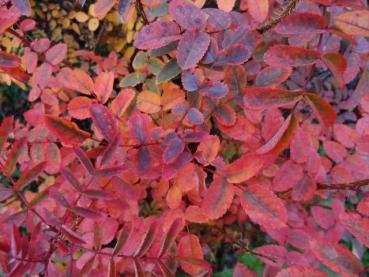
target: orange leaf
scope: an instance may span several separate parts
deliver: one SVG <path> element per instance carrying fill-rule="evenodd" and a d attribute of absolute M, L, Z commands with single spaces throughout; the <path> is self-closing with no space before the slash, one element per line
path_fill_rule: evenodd
<path fill-rule="evenodd" d="M 269 156 L 265 155 L 259 155 L 255 153 L 246 153 L 241 158 L 226 166 L 225 170 L 225 174 L 227 177 L 227 181 L 231 183 L 240 183 L 246 181 L 255 176 L 259 172 L 269 159 Z"/>
<path fill-rule="evenodd" d="M 246 0 L 248 9 L 248 11 L 252 17 L 252 18 L 258 22 L 264 22 L 268 16 L 269 12 L 270 5 L 269 4 L 269 0 Z"/>
<path fill-rule="evenodd" d="M 217 0 L 217 2 L 218 8 L 227 12 L 233 11 L 232 10 L 234 7 L 236 0 Z"/>
<path fill-rule="evenodd" d="M 94 90 L 94 85 L 93 81 L 89 75 L 80 69 L 77 68 L 73 70 L 69 68 L 62 68 L 57 77 L 58 81 L 66 88 L 72 90 L 77 91 L 83 94 L 90 95 Z"/>
<path fill-rule="evenodd" d="M 334 24 L 341 30 L 347 34 L 354 36 L 358 36 L 369 37 L 369 11 L 367 10 L 357 10 L 355 11 L 351 11 L 343 13 L 340 14 L 334 17 Z"/>
<path fill-rule="evenodd" d="M 95 101 L 87 97 L 81 96 L 79 96 L 74 98 L 68 103 L 68 107 L 67 108 L 70 115 L 74 118 L 81 120 L 85 119 L 90 117 L 90 110 L 89 110 L 91 106 L 94 102 Z"/>
<path fill-rule="evenodd" d="M 115 0 L 99 0 L 95 3 L 94 12 L 97 17 L 104 17 L 112 8 L 114 6 Z"/>
<path fill-rule="evenodd" d="M 56 136 L 64 145 L 69 146 L 78 145 L 84 142 L 85 139 L 90 137 L 90 134 L 80 129 L 75 123 L 65 119 L 63 119 L 53 115 L 45 115 L 45 123 L 50 132 Z"/>
<path fill-rule="evenodd" d="M 141 111 L 145 113 L 155 113 L 159 112 L 161 108 L 160 105 L 160 96 L 157 94 L 153 92 L 149 91 L 143 91 L 138 95 L 137 100 L 137 108 Z"/>
<path fill-rule="evenodd" d="M 127 109 L 130 104 L 134 98 L 135 96 L 135 91 L 131 89 L 127 88 L 125 89 L 120 91 L 119 93 L 114 99 L 111 104 L 111 109 L 114 114 L 118 117 L 121 117 Z"/>

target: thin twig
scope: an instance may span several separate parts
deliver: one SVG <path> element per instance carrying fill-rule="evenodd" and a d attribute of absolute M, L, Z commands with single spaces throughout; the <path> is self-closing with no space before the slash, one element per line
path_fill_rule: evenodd
<path fill-rule="evenodd" d="M 269 30 L 275 26 L 286 16 L 291 14 L 294 10 L 299 0 L 290 0 L 290 1 L 286 7 L 282 12 L 282 13 L 275 18 L 274 18 L 257 28 L 257 31 L 261 33 L 261 34 Z"/>
<path fill-rule="evenodd" d="M 331 184 L 321 183 L 317 185 L 317 188 L 321 190 L 354 190 L 359 188 L 365 186 L 369 185 L 369 179 L 363 179 L 365 180 L 361 180 L 349 183 L 343 183 Z"/>
<path fill-rule="evenodd" d="M 144 10 L 143 4 L 142 4 L 141 0 L 136 0 L 136 8 L 137 12 L 141 17 L 143 21 L 144 25 L 148 25 L 150 23 L 147 18 L 146 14 Z"/>

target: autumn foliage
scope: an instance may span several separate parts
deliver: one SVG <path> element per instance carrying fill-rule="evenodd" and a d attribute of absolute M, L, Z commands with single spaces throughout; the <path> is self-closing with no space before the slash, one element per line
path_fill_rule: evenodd
<path fill-rule="evenodd" d="M 43 28 L 38 10 L 39 1 L 19 0 L 1 0 L 0 5 L 0 33 L 2 38 L 19 42 L 19 49 L 0 47 L 0 71 L 2 86 L 19 86 L 26 97 L 30 108 L 20 116 L 1 116 L 0 135 L 0 271 L 9 276 L 175 276 L 271 276 L 284 277 L 365 276 L 369 257 L 369 88 L 369 13 L 367 1 L 357 0 L 216 0 L 119 0 L 75 1 L 70 18 L 78 20 L 72 29 L 87 27 L 97 41 L 93 49 L 78 49 L 54 36 L 39 36 L 36 31 Z M 119 23 L 109 31 L 127 32 L 126 42 L 110 47 L 108 42 L 120 39 L 103 36 L 114 17 Z M 260 261 L 261 272 L 240 259 L 245 253 Z M 232 261 L 221 264 L 218 259 L 229 245 Z"/>

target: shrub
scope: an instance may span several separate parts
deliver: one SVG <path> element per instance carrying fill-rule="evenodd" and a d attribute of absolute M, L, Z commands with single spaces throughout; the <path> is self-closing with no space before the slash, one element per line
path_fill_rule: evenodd
<path fill-rule="evenodd" d="M 367 268 L 368 229 L 369 133 L 368 62 L 369 12 L 364 1 L 324 0 L 285 1 L 249 0 L 188 1 L 184 0 L 106 0 L 54 3 L 46 4 L 41 1 L 2 0 L 0 10 L 0 32 L 3 36 L 0 63 L 2 86 L 17 87 L 27 98 L 26 111 L 4 117 L 0 129 L 1 207 L 0 259 L 2 271 L 9 276 L 104 276 L 173 276 L 177 273 L 203 277 L 224 270 L 219 276 L 328 276 L 334 272 L 342 276 L 360 276 Z"/>

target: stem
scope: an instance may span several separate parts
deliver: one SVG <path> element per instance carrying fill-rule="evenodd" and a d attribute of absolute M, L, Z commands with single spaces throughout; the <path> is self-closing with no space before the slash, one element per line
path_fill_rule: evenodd
<path fill-rule="evenodd" d="M 293 12 L 296 7 L 296 6 L 299 1 L 300 0 L 290 0 L 288 4 L 285 8 L 280 15 L 273 19 L 272 19 L 264 24 L 257 28 L 257 31 L 261 33 L 262 34 L 267 31 L 271 29 L 275 26 L 285 17 Z"/>
<path fill-rule="evenodd" d="M 369 179 L 363 179 L 365 180 L 354 181 L 356 182 L 346 183 L 330 184 L 322 183 L 317 185 L 317 188 L 321 190 L 354 190 L 359 188 L 365 186 L 369 185 Z"/>
<path fill-rule="evenodd" d="M 30 47 L 31 43 L 26 37 L 22 36 L 17 32 L 14 30 L 9 28 L 5 31 L 9 33 L 10 34 L 11 34 L 21 40 L 25 46 Z"/>

